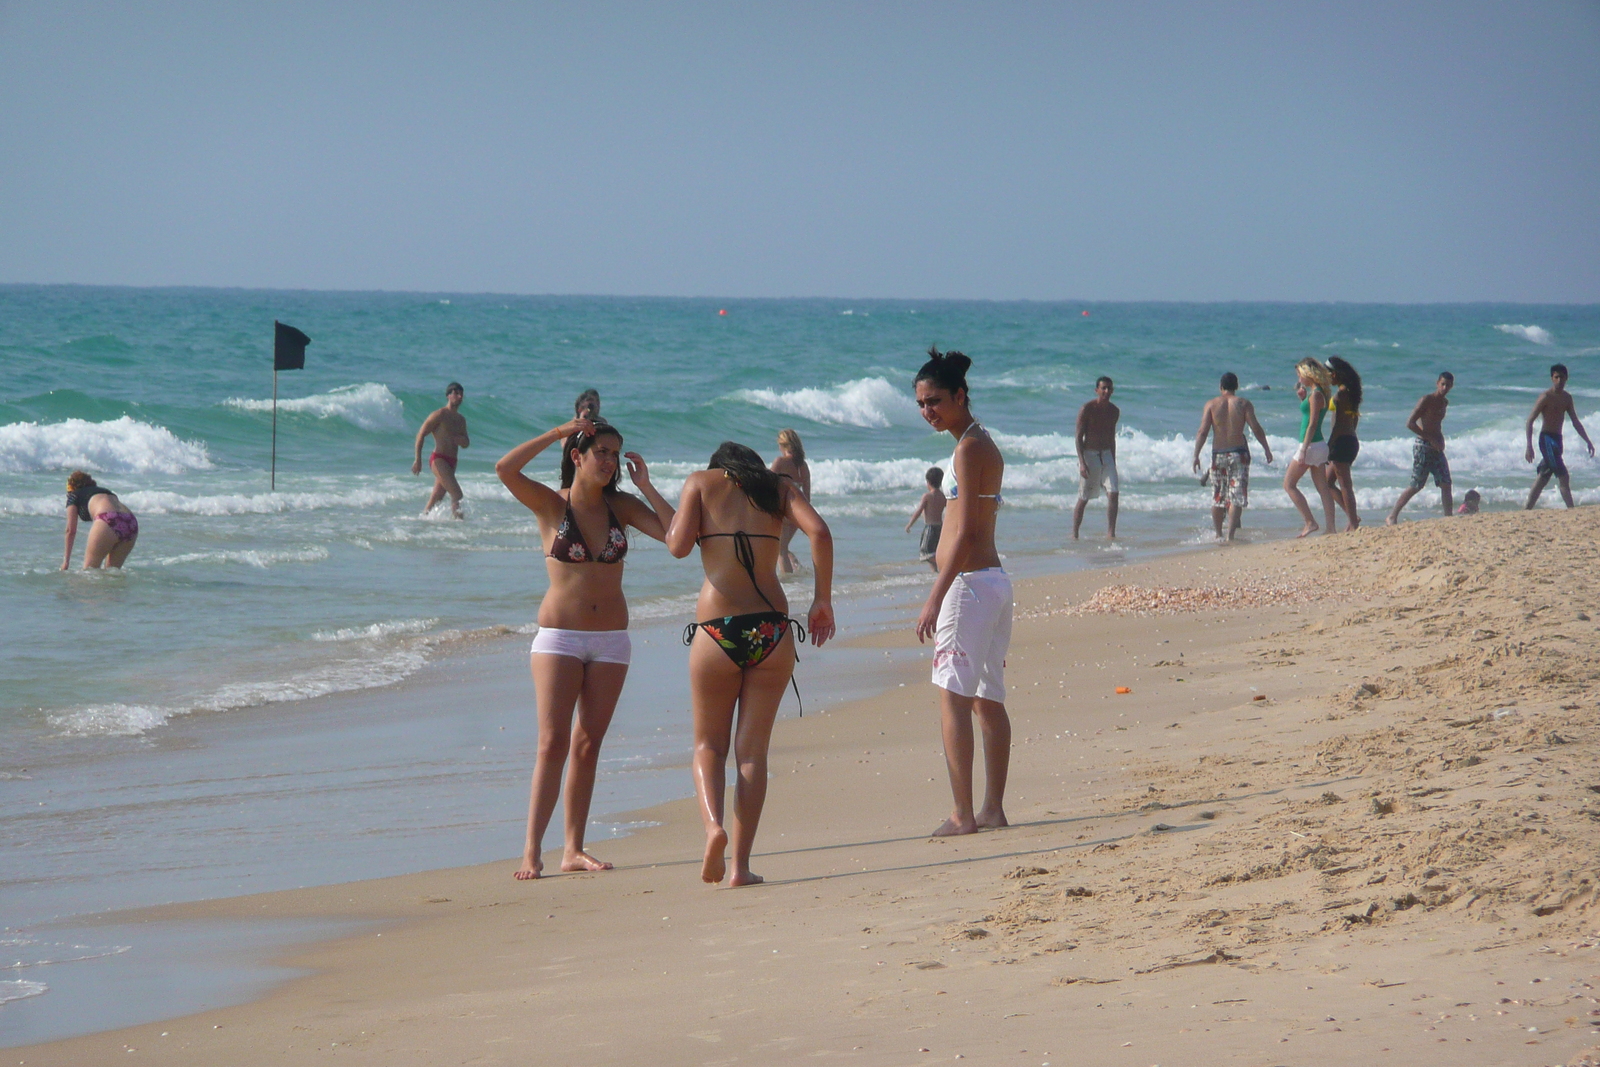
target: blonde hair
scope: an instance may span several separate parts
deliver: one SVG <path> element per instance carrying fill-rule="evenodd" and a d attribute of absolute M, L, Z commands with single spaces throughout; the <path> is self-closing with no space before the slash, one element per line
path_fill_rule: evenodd
<path fill-rule="evenodd" d="M 1333 377 L 1330 368 L 1311 356 L 1300 360 L 1296 365 L 1296 371 L 1299 376 L 1310 380 L 1326 394 L 1331 394 L 1333 387 Z"/>
<path fill-rule="evenodd" d="M 778 433 L 777 442 L 780 448 L 787 451 L 798 461 L 804 461 L 805 457 L 804 449 L 800 437 L 796 431 L 786 427 Z"/>
<path fill-rule="evenodd" d="M 75 491 L 84 487 L 96 484 L 91 475 L 81 470 L 74 470 L 69 475 L 66 482 L 68 491 Z"/>

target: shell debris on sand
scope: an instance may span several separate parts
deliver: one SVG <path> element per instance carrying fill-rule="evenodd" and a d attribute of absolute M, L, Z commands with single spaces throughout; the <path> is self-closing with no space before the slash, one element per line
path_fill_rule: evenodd
<path fill-rule="evenodd" d="M 1162 586 L 1148 587 L 1126 584 L 1106 585 L 1081 604 L 1018 613 L 1022 618 L 1042 618 L 1057 615 L 1115 614 L 1124 615 L 1166 615 L 1203 611 L 1299 604 L 1328 599 L 1326 591 L 1310 580 L 1287 580 L 1253 579 L 1226 586 L 1204 586 L 1194 587 Z"/>

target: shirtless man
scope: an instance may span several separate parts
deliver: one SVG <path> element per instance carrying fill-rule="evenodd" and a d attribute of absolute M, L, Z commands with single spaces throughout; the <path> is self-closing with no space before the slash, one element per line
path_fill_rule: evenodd
<path fill-rule="evenodd" d="M 1567 468 L 1564 462 L 1562 434 L 1565 417 L 1570 415 L 1574 428 L 1588 447 L 1588 454 L 1592 459 L 1595 455 L 1595 447 L 1578 418 L 1572 396 L 1565 388 L 1568 378 L 1567 366 L 1557 363 L 1550 368 L 1551 387 L 1538 398 L 1525 426 L 1527 442 L 1526 462 L 1534 462 L 1532 427 L 1534 420 L 1543 417 L 1538 444 L 1540 460 L 1536 470 L 1536 479 L 1526 503 L 1525 510 L 1532 510 L 1553 474 L 1556 478 L 1561 497 L 1567 509 L 1574 507 Z"/>
<path fill-rule="evenodd" d="M 598 423 L 600 419 L 600 397 L 596 389 L 590 388 L 580 393 L 574 403 L 574 414 L 576 418 L 586 418 Z"/>
<path fill-rule="evenodd" d="M 1442 432 L 1442 423 L 1447 413 L 1448 403 L 1447 396 L 1454 384 L 1453 374 L 1447 371 L 1439 374 L 1435 391 L 1426 395 L 1419 400 L 1406 425 L 1418 437 L 1414 443 L 1412 480 L 1410 486 L 1402 492 L 1386 519 L 1386 525 L 1396 525 L 1402 510 L 1425 485 L 1430 474 L 1440 489 L 1443 512 L 1448 517 L 1453 513 L 1451 473 L 1445 454 L 1445 441 Z"/>
<path fill-rule="evenodd" d="M 1077 541 L 1087 504 L 1104 489 L 1108 504 L 1108 538 L 1115 539 L 1120 494 L 1115 453 L 1115 431 L 1121 412 L 1110 400 L 1113 390 L 1112 379 L 1102 375 L 1096 382 L 1096 399 L 1085 403 L 1078 414 L 1075 435 L 1080 481 L 1078 498 L 1074 511 L 1072 537 Z"/>
<path fill-rule="evenodd" d="M 415 456 L 411 473 L 418 475 L 422 468 L 422 449 L 425 436 L 433 434 L 434 448 L 429 458 L 429 465 L 435 478 L 435 483 L 423 514 L 428 514 L 447 493 L 450 497 L 453 516 L 458 519 L 463 518 L 460 506 L 463 494 L 455 475 L 458 449 L 470 447 L 466 419 L 458 412 L 465 395 L 462 386 L 454 381 L 447 386 L 445 406 L 432 412 L 424 421 L 415 439 Z"/>
<path fill-rule="evenodd" d="M 1213 487 L 1212 519 L 1217 537 L 1232 542 L 1240 523 L 1242 509 L 1247 507 L 1250 452 L 1245 433 L 1247 425 L 1262 446 L 1267 464 L 1273 463 L 1270 445 L 1257 419 L 1252 402 L 1237 397 L 1238 379 L 1233 372 L 1221 375 L 1219 395 L 1205 405 L 1194 448 L 1193 470 L 1200 473 L 1200 454 L 1208 435 L 1212 433 L 1212 457 L 1210 475 Z M 1226 535 L 1223 526 L 1225 516 L 1227 520 Z"/>

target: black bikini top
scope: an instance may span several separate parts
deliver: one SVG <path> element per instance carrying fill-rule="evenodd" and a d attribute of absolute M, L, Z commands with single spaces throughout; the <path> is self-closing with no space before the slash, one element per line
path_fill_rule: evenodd
<path fill-rule="evenodd" d="M 88 508 L 88 501 L 94 496 L 100 494 L 108 494 L 112 491 L 98 485 L 90 485 L 68 492 L 66 498 L 66 506 L 70 508 L 76 507 L 80 521 L 88 521 L 92 518 Z"/>
<path fill-rule="evenodd" d="M 627 553 L 628 544 L 624 529 L 615 516 L 608 501 L 606 505 L 608 526 L 606 543 L 597 551 L 591 551 L 584 538 L 569 501 L 547 557 L 565 563 L 583 563 L 592 562 L 606 564 L 622 563 Z"/>

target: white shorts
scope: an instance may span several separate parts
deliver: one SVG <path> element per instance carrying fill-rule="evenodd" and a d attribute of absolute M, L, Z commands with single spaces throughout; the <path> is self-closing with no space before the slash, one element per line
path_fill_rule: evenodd
<path fill-rule="evenodd" d="M 631 658 L 631 641 L 628 630 L 588 631 L 540 627 L 532 642 L 530 652 L 573 657 L 586 664 L 596 662 L 614 663 L 629 665 Z"/>
<path fill-rule="evenodd" d="M 1080 481 L 1078 499 L 1085 501 L 1094 499 L 1099 495 L 1102 489 L 1109 494 L 1119 493 L 1119 483 L 1114 450 L 1085 450 L 1081 457 L 1088 471 L 1088 476 Z"/>
<path fill-rule="evenodd" d="M 1328 462 L 1329 449 L 1326 440 L 1300 446 L 1295 458 L 1309 467 L 1316 467 L 1324 465 Z"/>
<path fill-rule="evenodd" d="M 1010 578 L 999 566 L 958 574 L 945 596 L 938 617 L 932 675 L 933 684 L 962 696 L 1001 702 L 1005 699 L 1003 668 L 1012 630 L 1013 600 Z"/>

